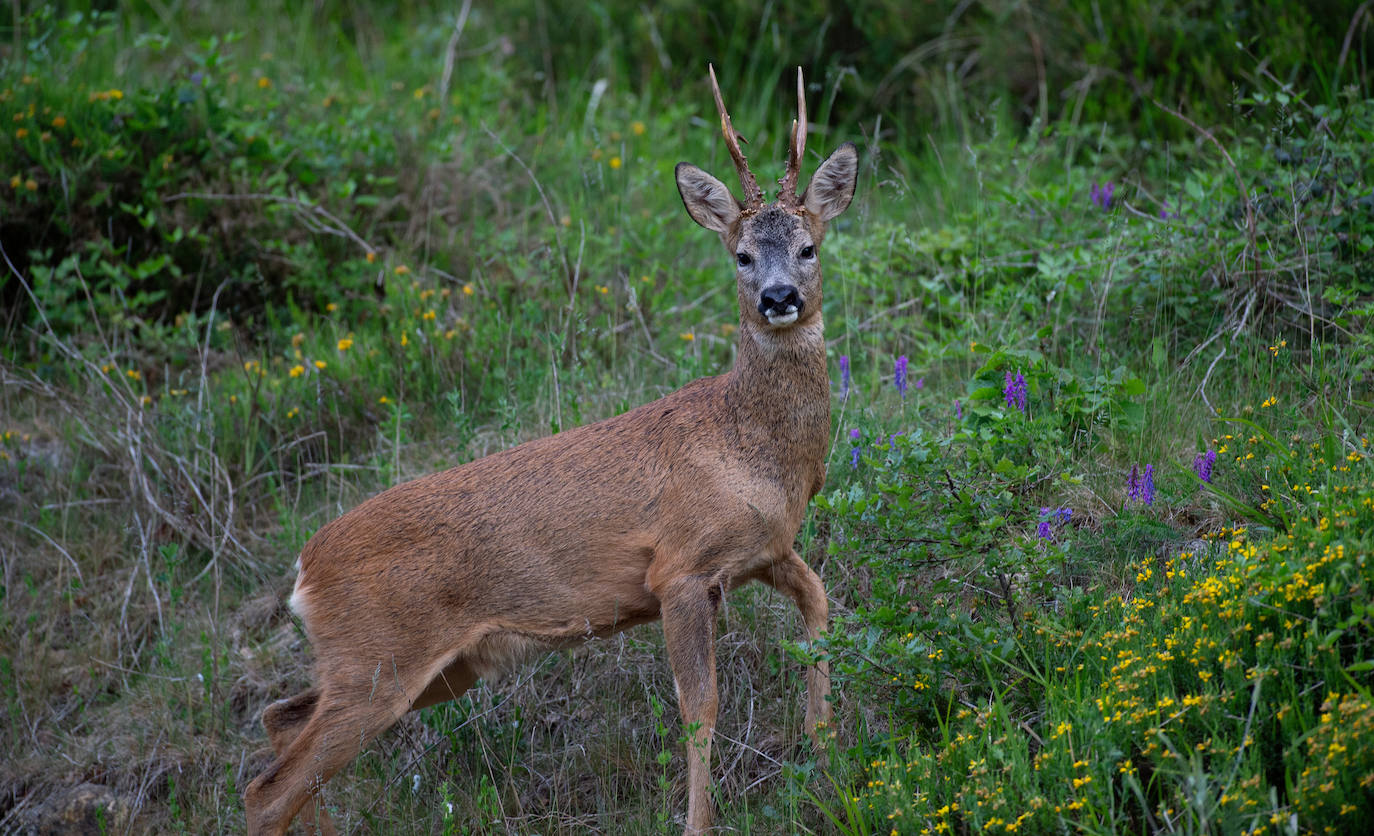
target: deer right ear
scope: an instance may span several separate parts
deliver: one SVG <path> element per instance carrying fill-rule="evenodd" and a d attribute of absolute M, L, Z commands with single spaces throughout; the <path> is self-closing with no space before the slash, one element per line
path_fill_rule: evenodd
<path fill-rule="evenodd" d="M 707 229 L 719 233 L 724 233 L 741 215 L 740 204 L 721 181 L 696 166 L 683 162 L 677 165 L 675 171 L 676 182 L 683 202 L 688 212 L 697 223 Z"/>
<path fill-rule="evenodd" d="M 822 164 L 814 174 L 802 198 L 806 210 L 823 221 L 829 221 L 843 212 L 849 205 L 854 194 L 858 173 L 858 156 L 854 143 L 846 142 L 834 151 Z"/>

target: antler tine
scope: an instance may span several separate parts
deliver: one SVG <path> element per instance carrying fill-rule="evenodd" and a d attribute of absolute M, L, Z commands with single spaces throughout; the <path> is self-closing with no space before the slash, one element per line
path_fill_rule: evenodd
<path fill-rule="evenodd" d="M 789 206 L 797 206 L 801 204 L 801 198 L 797 191 L 800 169 L 803 158 L 808 126 L 805 98 L 803 72 L 799 65 L 797 75 L 797 105 L 798 115 L 792 126 L 788 154 L 787 164 L 784 175 L 778 182 L 780 187 L 779 201 Z"/>
<path fill-rule="evenodd" d="M 735 165 L 744 193 L 746 210 L 757 210 L 762 208 L 765 202 L 763 192 L 755 177 L 748 167 L 747 161 L 740 147 L 739 142 L 741 138 L 734 130 L 730 117 L 724 105 L 722 95 L 712 65 L 708 63 L 708 68 L 712 90 L 727 147 Z"/>

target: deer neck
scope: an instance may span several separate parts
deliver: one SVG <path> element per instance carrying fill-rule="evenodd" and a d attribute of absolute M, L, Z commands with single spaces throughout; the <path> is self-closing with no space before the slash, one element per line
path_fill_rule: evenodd
<path fill-rule="evenodd" d="M 737 361 L 726 382 L 727 408 L 746 456 L 759 455 L 762 459 L 801 473 L 822 466 L 828 447 L 830 424 L 830 392 L 821 317 L 817 316 L 783 332 L 759 327 L 749 316 L 742 319 L 738 333 Z"/>

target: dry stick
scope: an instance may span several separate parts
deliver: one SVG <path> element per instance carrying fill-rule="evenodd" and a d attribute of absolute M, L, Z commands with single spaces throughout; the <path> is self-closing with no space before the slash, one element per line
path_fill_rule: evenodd
<path fill-rule="evenodd" d="M 1117 234 L 1113 250 L 1113 257 L 1108 261 L 1106 279 L 1096 313 L 1090 345 L 1097 346 L 1100 339 L 1107 301 L 1114 279 L 1116 266 L 1117 266 L 1124 236 Z M 1100 347 L 1095 351 L 1097 366 L 1101 365 L 1102 354 Z"/>
<path fill-rule="evenodd" d="M 1205 393 L 1205 387 L 1215 366 L 1227 354 L 1224 346 L 1210 365 L 1203 379 L 1200 383 L 1197 391 L 1213 415 L 1217 414 L 1217 410 L 1211 404 Z M 1238 335 L 1244 328 L 1257 297 L 1257 292 L 1252 290 L 1247 293 L 1245 308 L 1241 317 L 1232 332 L 1232 336 Z M 1204 345 L 1208 344 L 1220 336 L 1223 332 L 1218 330 Z M 1194 356 L 1191 352 L 1189 357 Z"/>
<path fill-rule="evenodd" d="M 579 245 L 577 257 L 573 270 L 569 299 L 564 311 L 564 319 L 561 327 L 562 333 L 560 344 L 560 353 L 565 357 L 569 357 L 569 338 L 572 332 L 571 327 L 574 313 L 576 309 L 576 298 L 577 290 L 580 284 L 581 268 L 585 250 L 586 237 L 585 232 L 585 219 L 579 219 Z"/>
<path fill-rule="evenodd" d="M 1227 349 L 1224 346 L 1209 366 L 1207 371 L 1197 390 L 1208 409 L 1211 415 L 1215 415 L 1219 412 L 1210 402 L 1205 393 L 1205 387 L 1216 365 L 1227 353 Z"/>
<path fill-rule="evenodd" d="M 60 340 L 56 339 L 56 334 L 31 286 L 10 259 L 2 244 L 0 244 L 0 256 L 28 295 L 53 341 L 61 352 L 77 363 L 87 366 L 93 373 L 109 382 L 109 377 L 92 362 Z M 138 478 L 138 486 L 142 488 L 143 499 L 165 520 L 172 523 L 180 522 L 157 503 L 142 471 L 141 463 L 144 458 L 135 452 L 135 445 L 131 444 L 126 447 L 133 472 Z M 123 405 L 129 418 L 133 416 L 131 401 L 125 401 Z M 113 393 L 119 393 L 120 389 L 112 384 L 108 390 Z M 162 622 L 160 601 L 158 601 L 159 623 Z M 149 568 L 149 585 L 152 590 L 152 574 Z M 158 464 L 150 460 L 155 468 Z M 110 346 L 106 343 L 107 351 Z"/>
<path fill-rule="evenodd" d="M 1303 290 L 1305 297 L 1303 301 L 1307 310 L 1309 321 L 1309 345 L 1315 345 L 1315 324 L 1316 320 L 1315 309 L 1312 299 L 1310 263 L 1307 240 L 1301 220 L 1301 213 L 1295 187 L 1290 180 L 1290 191 L 1294 232 L 1300 248 L 1299 262 L 1304 279 Z"/>
<path fill-rule="evenodd" d="M 445 51 L 445 61 L 441 76 L 439 95 L 441 109 L 447 109 L 448 92 L 458 44 L 466 24 L 473 0 L 464 0 L 452 33 Z"/>
<path fill-rule="evenodd" d="M 119 642 L 117 649 L 118 658 L 124 658 L 122 646 L 126 636 L 135 665 L 138 661 L 138 650 L 132 634 L 128 629 L 127 614 L 133 590 L 139 571 L 139 563 L 133 562 L 120 611 L 119 625 L 122 631 L 116 637 Z"/>
<path fill-rule="evenodd" d="M 24 528 L 40 536 L 70 562 L 78 579 L 84 588 L 85 582 L 78 564 L 69 552 L 44 531 L 26 522 L 8 517 L 0 517 L 0 522 L 6 523 Z"/>
<path fill-rule="evenodd" d="M 346 238 L 353 241 L 366 252 L 375 252 L 376 249 L 336 216 L 320 205 L 298 199 L 263 193 L 234 194 L 226 193 L 182 192 L 165 198 L 167 202 L 191 199 L 230 201 L 261 201 L 277 203 L 293 207 L 301 219 L 314 231 Z M 318 218 L 323 218 L 328 224 L 322 223 Z"/>
<path fill-rule="evenodd" d="M 542 185 L 534 173 L 521 157 L 502 140 L 483 122 L 482 129 L 498 146 L 522 168 L 537 190 L 554 234 L 555 242 L 567 276 L 572 284 L 570 292 L 576 294 L 576 277 L 562 240 L 557 219 L 549 199 Z"/>
<path fill-rule="evenodd" d="M 1335 71 L 1332 76 L 1334 80 L 1339 78 L 1349 54 L 1356 26 L 1361 16 L 1370 17 L 1370 9 L 1374 4 L 1374 0 L 1366 0 L 1355 12 L 1352 18 L 1343 42 L 1342 48 L 1339 56 Z"/>
<path fill-rule="evenodd" d="M 1042 42 L 1034 25 L 1034 18 L 1033 13 L 1028 7 L 1022 6 L 1026 19 L 1027 33 L 1029 37 L 1036 66 L 1037 88 L 1037 116 L 1038 126 L 1042 131 L 1048 123 L 1048 94 L 1047 75 Z"/>
<path fill-rule="evenodd" d="M 161 601 L 154 582 L 154 574 L 151 567 L 150 546 L 152 520 L 144 522 L 141 514 L 134 510 L 134 522 L 138 532 L 140 544 L 140 553 L 143 563 L 146 582 L 154 601 L 158 619 L 159 631 L 164 638 L 166 635 L 166 631 Z"/>
<path fill-rule="evenodd" d="M 205 393 L 209 390 L 208 371 L 209 344 L 220 295 L 228 283 L 227 279 L 220 283 L 212 297 L 211 308 L 206 322 L 204 339 L 201 349 L 200 378 L 200 387 L 197 396 L 197 418 L 204 413 Z M 218 560 L 218 553 L 231 538 L 242 550 L 243 546 L 231 534 L 235 511 L 235 493 L 231 475 L 213 451 L 214 439 L 212 439 L 209 453 L 223 476 L 225 483 L 227 508 L 225 512 L 225 519 L 221 526 L 222 536 L 218 545 L 212 551 L 212 560 Z"/>
<path fill-rule="evenodd" d="M 1151 102 L 1157 107 L 1187 124 L 1213 144 L 1218 149 L 1232 172 L 1245 208 L 1252 276 L 1257 275 L 1256 269 L 1258 248 L 1254 208 L 1247 189 L 1236 164 L 1225 148 L 1212 133 L 1178 111 L 1165 105 L 1157 99 L 1151 98 Z M 1242 253 L 1242 272 L 1244 272 L 1244 262 L 1245 254 Z"/>

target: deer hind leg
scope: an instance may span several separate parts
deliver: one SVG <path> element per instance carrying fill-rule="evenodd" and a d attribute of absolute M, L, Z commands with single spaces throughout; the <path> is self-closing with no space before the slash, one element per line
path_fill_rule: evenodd
<path fill-rule="evenodd" d="M 318 703 L 320 692 L 318 688 L 312 688 L 290 698 L 277 701 L 267 707 L 262 714 L 262 722 L 277 757 L 283 756 L 313 715 Z M 300 812 L 301 821 L 307 833 L 318 833 L 328 836 L 337 833 L 337 829 L 321 802 L 317 792 L 313 792 Z"/>
<path fill-rule="evenodd" d="M 754 573 L 753 578 L 762 581 L 791 598 L 802 616 L 808 640 L 816 640 L 828 626 L 828 601 L 824 587 L 819 577 L 795 551 L 791 550 L 787 557 Z M 828 699 L 830 688 L 828 662 L 823 660 L 806 670 L 806 678 L 808 697 L 804 725 L 805 731 L 814 743 L 819 743 L 818 729 L 821 724 L 831 722 L 832 707 Z"/>
<path fill-rule="evenodd" d="M 721 589 L 700 576 L 679 579 L 658 592 L 669 659 L 674 676 L 680 710 L 688 735 L 688 808 L 685 834 L 703 834 L 709 827 L 712 813 L 710 791 L 711 740 L 718 712 L 718 699 L 714 645 L 715 621 L 721 594 Z"/>
<path fill-rule="evenodd" d="M 280 836 L 321 785 L 357 755 L 362 746 L 390 727 L 411 706 L 405 690 L 386 684 L 374 685 L 370 679 L 346 683 L 323 682 L 316 693 L 314 711 L 271 766 L 250 784 L 245 794 L 248 833 Z M 293 707 L 302 712 L 308 699 L 303 695 L 287 702 L 301 701 Z M 292 713 L 287 707 L 272 715 L 275 722 Z M 277 732 L 284 738 L 291 723 L 282 723 Z M 419 692 L 420 684 L 416 683 L 413 690 Z"/>
<path fill-rule="evenodd" d="M 283 755 L 313 714 L 319 699 L 319 688 L 312 688 L 292 697 L 274 702 L 265 709 L 262 716 L 262 722 L 275 753 L 279 756 Z"/>

